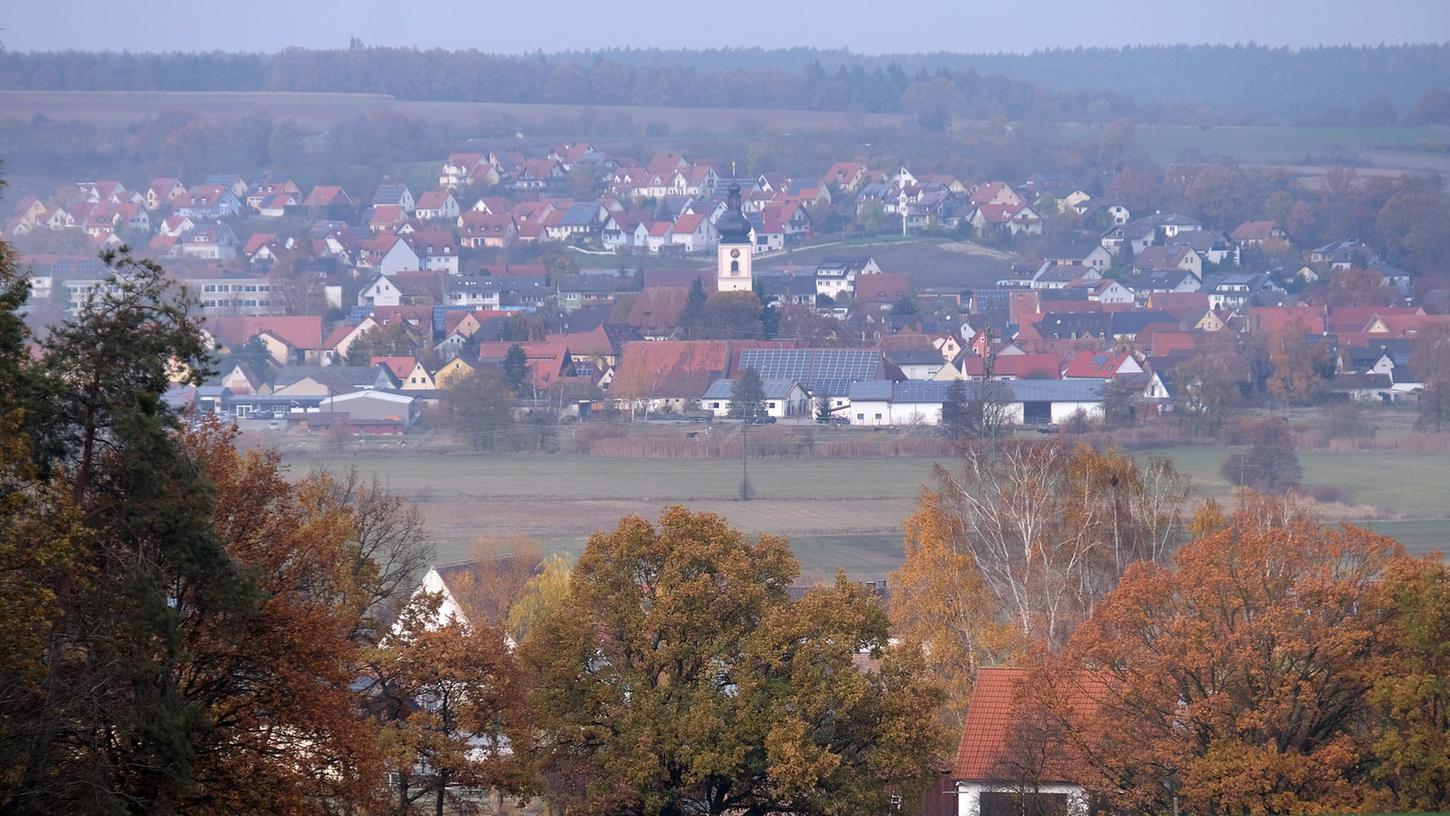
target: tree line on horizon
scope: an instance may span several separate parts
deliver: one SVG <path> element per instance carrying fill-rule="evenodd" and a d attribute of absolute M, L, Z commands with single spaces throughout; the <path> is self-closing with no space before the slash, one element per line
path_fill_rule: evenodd
<path fill-rule="evenodd" d="M 435 49 L 367 47 L 356 40 L 346 49 L 287 49 L 274 54 L 250 52 L 0 52 L 0 88 L 35 90 L 286 91 L 381 93 L 407 100 L 429 100 L 824 110 L 919 114 L 926 103 L 959 105 L 962 115 L 1017 119 L 1099 121 L 1132 114 L 1148 121 L 1197 124 L 1288 123 L 1383 124 L 1443 121 L 1442 104 L 1423 104 L 1425 94 L 1450 84 L 1450 44 L 1292 49 L 1252 45 L 1055 49 L 1023 54 L 933 54 L 868 56 L 814 49 L 609 50 L 517 55 Z"/>

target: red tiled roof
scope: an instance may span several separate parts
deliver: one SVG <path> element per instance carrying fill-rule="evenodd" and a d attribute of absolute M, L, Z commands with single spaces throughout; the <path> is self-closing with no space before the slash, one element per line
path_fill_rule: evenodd
<path fill-rule="evenodd" d="M 1307 307 L 1275 306 L 1264 306 L 1260 307 L 1249 307 L 1249 330 L 1272 336 L 1281 335 L 1292 323 L 1299 322 L 1307 334 L 1323 334 L 1325 330 L 1325 319 L 1323 310 Z"/>
<path fill-rule="evenodd" d="M 1021 699 L 1021 690 L 1030 676 L 1026 669 L 1001 667 L 979 669 L 975 680 L 962 735 L 952 769 L 953 779 L 965 781 L 999 781 L 1010 778 L 1011 740 L 1013 730 L 1021 721 L 1029 703 Z M 1063 684 L 1064 704 L 1078 716 L 1090 715 L 1098 709 L 1106 688 L 1101 679 L 1085 675 Z M 1043 782 L 1073 782 L 1076 775 L 1072 769 L 1079 761 L 1070 746 L 1050 746 L 1043 751 L 1047 759 L 1041 774 Z"/>
<path fill-rule="evenodd" d="M 1129 352 L 1081 351 L 1064 367 L 1063 376 L 1071 378 L 1113 378 L 1120 368 L 1130 356 Z"/>
<path fill-rule="evenodd" d="M 880 273 L 882 274 L 857 275 L 854 286 L 857 302 L 868 303 L 888 303 L 897 301 L 904 297 L 910 297 L 912 293 L 912 283 L 911 276 L 905 273 Z"/>
<path fill-rule="evenodd" d="M 995 357 L 993 369 L 995 377 L 1014 377 L 1020 379 L 1061 379 L 1059 359 L 1054 355 L 1042 353 L 1032 354 L 1002 354 Z M 983 358 L 976 356 L 963 357 L 962 367 L 964 376 L 979 377 L 984 376 L 985 364 Z"/>
<path fill-rule="evenodd" d="M 400 380 L 405 379 L 415 368 L 417 361 L 415 357 L 409 356 L 373 356 L 370 361 L 370 365 L 375 366 L 381 364 L 386 365 L 391 372 Z"/>
<path fill-rule="evenodd" d="M 316 349 L 322 334 L 322 317 L 315 315 L 294 316 L 225 316 L 208 318 L 206 327 L 218 342 L 229 348 L 241 345 L 251 338 L 265 331 L 299 349 Z"/>
<path fill-rule="evenodd" d="M 1179 319 L 1183 319 L 1187 315 L 1197 315 L 1209 309 L 1209 299 L 1207 293 L 1199 292 L 1155 292 L 1150 294 L 1146 303 L 1147 309 L 1165 312 Z"/>
<path fill-rule="evenodd" d="M 628 399 L 700 397 L 714 380 L 726 376 L 734 348 L 746 345 L 727 341 L 664 341 L 632 341 L 624 345 L 618 372 L 610 387 L 611 395 Z"/>
<path fill-rule="evenodd" d="M 1394 317 L 1424 315 L 1424 310 L 1418 307 L 1393 307 L 1371 306 L 1366 307 L 1340 306 L 1331 309 L 1327 319 L 1326 330 L 1333 334 L 1362 332 L 1376 316 L 1387 320 Z"/>

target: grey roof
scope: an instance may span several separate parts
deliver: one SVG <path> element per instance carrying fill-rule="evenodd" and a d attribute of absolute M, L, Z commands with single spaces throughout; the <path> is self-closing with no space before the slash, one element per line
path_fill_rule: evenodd
<path fill-rule="evenodd" d="M 1176 326 L 1179 320 L 1164 312 L 1145 310 L 1135 310 L 1129 311 L 1112 313 L 1111 326 L 1111 331 L 1114 335 L 1135 334 L 1141 331 L 1147 326 L 1155 324 L 1166 324 Z"/>
<path fill-rule="evenodd" d="M 579 202 L 571 205 L 561 217 L 560 226 L 591 226 L 597 221 L 600 205 L 596 202 Z"/>
<path fill-rule="evenodd" d="M 1103 248 L 1100 243 L 1095 241 L 1085 241 L 1081 242 L 1066 242 L 1055 245 L 1044 253 L 1044 258 L 1049 260 L 1058 259 L 1082 260 L 1094 252 Z"/>
<path fill-rule="evenodd" d="M 762 380 L 763 394 L 766 399 L 788 399 L 790 392 L 799 384 L 794 380 Z M 732 399 L 735 380 L 731 379 L 718 379 L 711 383 L 701 399 L 722 400 Z"/>
<path fill-rule="evenodd" d="M 344 365 L 324 366 L 290 366 L 279 369 L 274 381 L 274 386 L 279 389 L 309 377 L 324 381 L 345 383 L 355 388 L 368 388 L 377 387 L 392 388 L 399 384 L 385 366 L 380 364 L 375 366 L 348 366 Z"/>
<path fill-rule="evenodd" d="M 885 353 L 886 358 L 891 362 L 897 365 L 944 365 L 944 359 L 940 351 L 932 348 L 907 348 L 909 349 L 890 350 Z"/>
<path fill-rule="evenodd" d="M 384 184 L 379 186 L 372 202 L 374 205 L 383 204 L 395 204 L 402 197 L 402 193 L 408 188 L 403 184 Z"/>

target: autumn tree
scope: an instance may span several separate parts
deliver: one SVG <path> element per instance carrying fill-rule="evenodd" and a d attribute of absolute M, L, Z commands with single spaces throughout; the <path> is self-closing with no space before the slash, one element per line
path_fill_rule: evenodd
<path fill-rule="evenodd" d="M 958 517 L 943 506 L 941 495 L 926 491 L 920 498 L 915 512 L 904 521 L 903 560 L 901 567 L 890 575 L 891 596 L 890 617 L 893 637 L 921 645 L 927 670 L 945 693 L 940 720 L 950 734 L 961 730 L 977 669 L 1000 661 L 1010 654 L 1014 630 L 1000 620 L 1001 604 L 984 582 Z"/>
<path fill-rule="evenodd" d="M 1269 359 L 1272 369 L 1267 385 L 1269 393 L 1275 398 L 1294 403 L 1310 403 L 1321 396 L 1333 372 L 1333 365 L 1328 345 L 1323 340 L 1311 341 L 1305 324 L 1302 319 L 1295 318 L 1269 343 Z"/>
<path fill-rule="evenodd" d="M 572 563 L 568 557 L 559 553 L 553 553 L 545 558 L 523 586 L 512 606 L 508 610 L 505 628 L 506 634 L 516 642 L 522 642 L 533 625 L 557 611 L 568 598 L 573 568 Z"/>
<path fill-rule="evenodd" d="M 1127 566 L 1140 560 L 1161 561 L 1171 554 L 1183 535 L 1180 509 L 1187 493 L 1186 481 L 1166 458 L 1151 458 L 1141 465 L 1129 456 L 1060 443 L 1016 440 L 995 444 L 980 443 L 965 447 L 959 470 L 937 468 L 942 506 L 951 510 L 964 533 L 966 547 L 1009 620 L 1025 636 L 1058 645 L 1116 583 Z"/>
<path fill-rule="evenodd" d="M 1215 433 L 1221 429 L 1226 418 L 1243 401 L 1243 385 L 1249 377 L 1243 359 L 1230 349 L 1220 349 L 1195 355 L 1172 369 L 1172 377 L 1175 386 L 1173 396 L 1176 414 L 1192 422 L 1205 433 Z"/>
<path fill-rule="evenodd" d="M 531 790 L 525 755 L 513 747 L 528 745 L 523 728 L 523 683 L 498 623 L 481 621 L 464 624 L 452 618 L 437 625 L 438 596 L 415 596 L 401 612 L 392 633 L 368 657 L 371 687 L 382 715 L 380 741 L 393 782 L 390 793 L 402 813 L 423 802 L 437 816 L 479 804 L 466 797 L 473 789 L 519 795 Z"/>
<path fill-rule="evenodd" d="M 1076 631 L 1066 653 L 1070 667 L 1091 673 L 1103 688 L 1095 715 L 1069 723 L 1092 770 L 1089 785 L 1124 810 L 1165 813 L 1179 805 L 1189 813 L 1295 813 L 1359 809 L 1368 799 L 1358 741 L 1368 714 L 1367 698 L 1373 679 L 1366 671 L 1389 646 L 1383 628 L 1390 617 L 1376 584 L 1400 549 L 1393 540 L 1356 528 L 1326 529 L 1285 508 L 1266 513 L 1266 506 L 1240 510 L 1225 529 L 1182 547 L 1169 563 L 1144 561 L 1132 566 L 1089 621 Z"/>
<path fill-rule="evenodd" d="M 705 303 L 701 314 L 698 332 L 693 336 L 697 339 L 758 339 L 764 337 L 765 327 L 761 319 L 762 305 L 758 296 L 753 292 L 720 292 L 710 296 Z"/>
<path fill-rule="evenodd" d="M 1286 421 L 1282 419 L 1267 419 L 1251 424 L 1248 430 L 1249 446 L 1246 451 L 1233 453 L 1226 458 L 1220 469 L 1221 475 L 1232 484 L 1263 491 L 1280 492 L 1299 483 L 1302 471 L 1295 449 L 1294 439 Z"/>
<path fill-rule="evenodd" d="M 841 578 L 794 601 L 788 591 L 799 571 L 785 540 L 767 535 L 751 541 L 715 515 L 668 508 L 657 526 L 637 517 L 625 518 L 613 532 L 593 535 L 574 571 L 569 597 L 559 610 L 532 625 L 518 653 L 533 682 L 531 705 L 539 761 L 558 804 L 575 813 L 651 814 L 792 812 L 810 814 L 884 810 L 889 786 L 925 784 L 941 744 L 929 714 L 939 698 L 922 675 L 919 656 L 909 648 L 888 645 L 887 616 L 869 589 Z M 857 669 L 858 651 L 880 661 L 874 669 Z"/>
<path fill-rule="evenodd" d="M 475 539 L 469 547 L 469 560 L 475 564 L 474 569 L 457 571 L 450 580 L 450 589 L 456 601 L 468 612 L 470 621 L 480 619 L 496 626 L 503 626 L 509 617 L 511 609 L 522 599 L 543 558 L 540 542 L 518 533 L 508 536 L 489 534 Z"/>
<path fill-rule="evenodd" d="M 1423 328 L 1411 341 L 1412 365 L 1426 386 L 1417 399 L 1419 408 L 1416 426 L 1418 430 L 1438 430 L 1450 423 L 1450 328 L 1437 323 Z"/>
<path fill-rule="evenodd" d="M 514 441 L 514 424 L 513 403 L 503 378 L 496 370 L 480 368 L 451 383 L 444 400 L 451 424 L 466 437 L 474 451 L 493 451 L 510 448 Z"/>
<path fill-rule="evenodd" d="M 400 322 L 384 326 L 379 326 L 363 332 L 347 347 L 346 364 L 354 366 L 365 366 L 370 365 L 374 357 L 399 356 L 411 356 L 415 354 L 419 344 L 402 323 Z"/>
<path fill-rule="evenodd" d="M 1380 600 L 1388 606 L 1389 620 L 1379 634 L 1392 645 L 1388 654 L 1366 667 L 1372 684 L 1368 695 L 1380 725 L 1371 746 L 1373 779 L 1389 791 L 1394 811 L 1445 811 L 1450 804 L 1450 689 L 1446 682 L 1450 668 L 1450 569 L 1438 561 L 1401 561 L 1389 567 L 1381 584 Z"/>
<path fill-rule="evenodd" d="M 337 804 L 358 811 L 371 805 L 382 769 L 376 741 L 355 690 L 359 649 L 380 631 L 380 615 L 421 559 L 412 549 L 422 543 L 408 519 L 377 519 L 397 506 L 382 500 L 362 510 L 327 476 L 286 479 L 273 453 L 238 453 L 231 434 L 214 426 L 184 433 L 160 397 L 172 381 L 196 382 L 210 369 L 209 348 L 187 298 L 158 266 L 119 254 L 104 257 L 114 276 L 74 317 L 54 328 L 35 356 L 12 329 L 16 299 L 0 296 L 0 373 L 13 388 L 0 389 L 0 575 L 6 620 L 0 626 L 0 757 L 0 810 L 9 813 L 315 813 Z M 21 289 L 0 267 L 0 294 Z"/>

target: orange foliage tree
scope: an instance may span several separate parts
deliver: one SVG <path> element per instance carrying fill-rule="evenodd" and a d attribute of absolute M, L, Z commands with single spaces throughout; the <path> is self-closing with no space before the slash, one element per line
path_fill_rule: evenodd
<path fill-rule="evenodd" d="M 1394 540 L 1354 527 L 1328 529 L 1258 498 L 1218 530 L 1181 548 L 1169 565 L 1144 561 L 1129 568 L 1118 587 L 1075 634 L 1064 657 L 1073 670 L 1090 672 L 1104 689 L 1095 717 L 1067 723 L 1090 767 L 1089 785 L 1127 809 L 1167 812 L 1177 804 L 1191 813 L 1298 813 L 1353 809 L 1365 803 L 1372 792 L 1360 766 L 1371 679 L 1366 671 L 1389 648 L 1382 631 L 1390 612 L 1377 587 L 1378 578 L 1401 550 Z"/>
<path fill-rule="evenodd" d="M 914 513 L 904 521 L 904 558 L 901 567 L 890 576 L 891 595 L 890 616 L 893 637 L 920 644 L 928 671 L 936 677 L 945 694 L 941 718 L 950 731 L 957 731 L 963 723 L 977 669 L 1004 659 L 1010 651 L 1014 629 L 1000 620 L 1001 605 L 984 582 L 968 546 L 960 518 L 943 507 L 940 494 L 924 492 Z"/>
<path fill-rule="evenodd" d="M 368 661 L 377 708 L 383 715 L 381 739 L 387 767 L 394 781 L 389 794 L 403 811 L 427 801 L 435 813 L 478 805 L 467 793 L 476 790 L 522 793 L 529 789 L 525 760 L 511 746 L 528 744 L 523 734 L 522 683 L 500 625 L 486 621 L 465 625 L 452 618 L 437 627 L 439 597 L 424 594 L 413 599 L 401 612 L 391 635 L 372 651 Z"/>
<path fill-rule="evenodd" d="M 356 526 L 349 506 L 334 501 L 329 478 L 317 475 L 292 485 L 281 473 L 276 453 L 236 451 L 231 434 L 212 428 L 189 436 L 185 442 L 215 492 L 211 526 L 235 564 L 251 577 L 254 588 L 251 615 L 243 628 L 182 596 L 176 608 L 184 618 L 182 648 L 195 657 L 185 664 L 177 685 L 210 724 L 196 743 L 198 801 L 188 803 L 188 813 L 268 812 L 315 813 L 323 802 L 340 799 L 360 804 L 370 800 L 383 770 L 374 731 L 362 715 L 352 684 L 360 663 L 359 641 L 354 637 L 371 611 L 374 593 L 367 583 L 376 573 L 353 570 Z"/>

